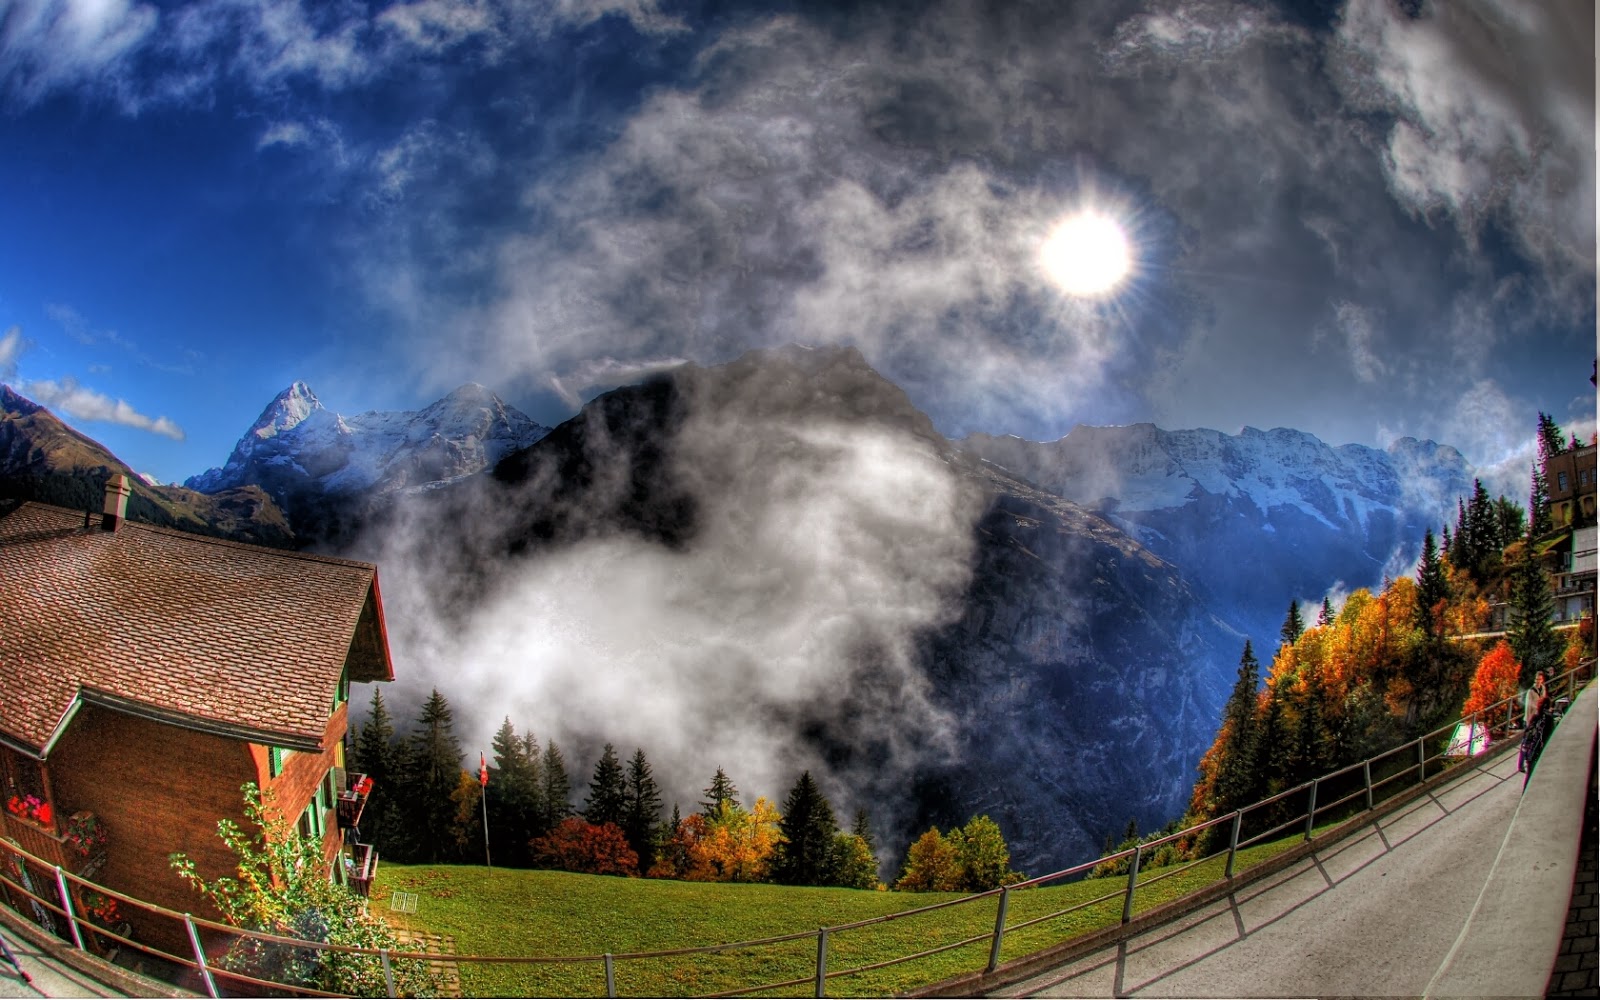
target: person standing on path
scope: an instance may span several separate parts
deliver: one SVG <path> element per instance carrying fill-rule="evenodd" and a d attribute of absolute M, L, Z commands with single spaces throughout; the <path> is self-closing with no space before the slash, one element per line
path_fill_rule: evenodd
<path fill-rule="evenodd" d="M 1524 735 L 1519 757 L 1519 771 L 1525 772 L 1524 787 L 1529 779 L 1546 740 L 1550 723 L 1549 705 L 1550 699 L 1544 671 L 1536 672 L 1534 683 L 1525 694 Z"/>

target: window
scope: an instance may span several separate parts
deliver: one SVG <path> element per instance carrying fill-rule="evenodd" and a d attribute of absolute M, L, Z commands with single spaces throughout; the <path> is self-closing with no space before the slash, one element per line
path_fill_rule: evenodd
<path fill-rule="evenodd" d="M 276 778 L 283 773 L 286 759 L 293 751 L 277 747 L 269 747 L 269 777 Z"/>
<path fill-rule="evenodd" d="M 1568 488 L 1568 474 L 1564 471 L 1558 472 L 1558 482 L 1557 489 L 1560 491 L 1566 491 Z"/>

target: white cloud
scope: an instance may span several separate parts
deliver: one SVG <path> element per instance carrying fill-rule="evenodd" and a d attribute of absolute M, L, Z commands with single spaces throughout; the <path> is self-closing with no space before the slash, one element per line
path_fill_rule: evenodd
<path fill-rule="evenodd" d="M 39 380 L 25 381 L 19 384 L 18 391 L 41 405 L 61 412 L 79 420 L 102 421 L 140 429 L 179 441 L 185 438 L 184 431 L 166 416 L 152 418 L 140 413 L 124 400 L 114 399 L 92 389 L 79 385 L 75 379 L 68 377 L 58 380 Z"/>
<path fill-rule="evenodd" d="M 1388 369 L 1382 357 L 1381 345 L 1375 345 L 1376 336 L 1375 317 L 1373 311 L 1349 301 L 1342 301 L 1335 304 L 1335 318 L 1348 350 L 1352 369 L 1361 382 L 1371 384 L 1387 373 Z"/>
<path fill-rule="evenodd" d="M 14 0 L 0 19 L 0 82 L 9 79 L 13 96 L 29 104 L 55 90 L 91 81 L 100 89 L 126 94 L 128 62 L 137 49 L 151 41 L 159 16 L 153 5 L 122 0 Z"/>
<path fill-rule="evenodd" d="M 0 337 L 0 381 L 10 381 L 16 378 L 19 358 L 24 346 L 20 326 L 12 325 Z"/>
<path fill-rule="evenodd" d="M 632 383 L 683 365 L 687 360 L 680 358 L 650 359 L 638 361 L 620 361 L 609 356 L 585 361 L 561 373 L 550 373 L 547 377 L 547 384 L 562 400 L 575 409 L 583 405 L 583 393 L 595 390 L 605 390 Z"/>

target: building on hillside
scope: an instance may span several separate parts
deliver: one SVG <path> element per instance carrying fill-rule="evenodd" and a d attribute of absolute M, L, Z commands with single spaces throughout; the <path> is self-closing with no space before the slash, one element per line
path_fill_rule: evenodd
<path fill-rule="evenodd" d="M 1569 545 L 1560 555 L 1557 571 L 1552 574 L 1552 587 L 1555 600 L 1555 620 L 1561 623 L 1593 616 L 1595 609 L 1597 570 L 1596 546 L 1598 529 L 1593 525 L 1572 530 L 1569 537 Z"/>
<path fill-rule="evenodd" d="M 301 832 L 322 839 L 331 878 L 344 878 L 351 863 L 369 864 L 363 844 L 346 847 L 343 826 L 353 826 L 366 791 L 343 771 L 349 683 L 393 680 L 376 568 L 369 564 L 257 547 L 126 521 L 127 479 L 117 474 L 107 483 L 104 513 L 98 515 L 33 502 L 0 504 L 0 798 L 0 836 L 36 856 L 126 894 L 182 912 L 219 916 L 169 865 L 171 852 L 186 852 L 208 880 L 234 872 L 235 859 L 215 833 L 222 817 L 245 824 L 241 786 L 254 781 Z M 183 927 L 127 913 L 136 934 L 158 946 L 186 950 Z M 20 876 L 12 853 L 0 851 L 0 875 Z"/>
<path fill-rule="evenodd" d="M 1542 465 L 1549 493 L 1552 523 L 1555 528 L 1593 526 L 1596 522 L 1596 446 L 1592 444 L 1584 447 L 1566 450 L 1548 457 Z"/>

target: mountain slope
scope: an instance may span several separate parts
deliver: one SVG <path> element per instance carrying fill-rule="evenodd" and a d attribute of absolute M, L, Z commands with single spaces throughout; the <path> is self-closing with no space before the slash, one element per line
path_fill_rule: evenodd
<path fill-rule="evenodd" d="M 253 486 L 224 489 L 211 496 L 180 487 L 152 486 L 98 443 L 64 424 L 46 409 L 14 392 L 9 386 L 0 386 L 0 496 L 35 500 L 78 509 L 101 511 L 106 480 L 117 472 L 126 475 L 134 488 L 128 507 L 129 517 L 154 524 L 260 544 L 285 547 L 293 544 L 294 536 L 284 514 L 262 490 Z"/>
<path fill-rule="evenodd" d="M 1403 437 L 1384 451 L 1357 445 L 1332 447 L 1306 433 L 1281 428 L 1266 432 L 1247 427 L 1237 436 L 1210 430 L 1165 431 L 1147 423 L 1120 427 L 1078 427 L 1059 441 L 1042 443 L 974 434 L 961 443 L 968 451 L 1050 491 L 1101 511 L 1181 570 L 1188 581 L 1228 620 L 1259 641 L 1274 638 L 1290 598 L 1316 599 L 1340 584 L 1349 588 L 1380 585 L 1383 575 L 1415 558 L 1425 529 L 1442 524 L 1455 499 L 1470 488 L 1470 471 L 1464 458 L 1450 447 Z"/>
<path fill-rule="evenodd" d="M 649 747 L 661 778 L 681 756 L 690 770 L 672 794 L 688 802 L 720 760 L 757 789 L 778 793 L 804 766 L 814 769 L 843 813 L 865 805 L 888 846 L 898 849 L 931 821 L 945 826 L 986 810 L 1003 824 L 1019 867 L 1038 869 L 1085 860 L 1132 815 L 1148 827 L 1182 811 L 1198 756 L 1213 735 L 1238 637 L 1209 615 L 1174 569 L 1104 518 L 960 454 L 905 397 L 852 350 L 789 349 L 753 353 L 719 368 L 689 367 L 603 395 L 535 445 L 506 457 L 488 476 L 389 501 L 359 557 L 384 559 L 393 640 L 403 647 L 459 635 L 467 647 L 433 646 L 416 660 L 447 659 L 463 684 L 493 685 L 500 703 L 560 704 L 544 728 L 577 747 L 632 740 Z M 399 580 L 398 566 L 414 567 L 420 580 Z M 478 674 L 476 643 L 492 653 Z M 430 613 L 423 637 L 405 634 Z M 652 715 L 678 716 L 656 730 Z"/>
<path fill-rule="evenodd" d="M 478 472 L 549 431 L 478 384 L 465 384 L 421 411 L 371 411 L 348 417 L 328 411 L 304 382 L 297 381 L 280 393 L 242 436 L 224 465 L 186 479 L 184 486 L 207 494 L 251 484 L 262 488 L 287 510 L 301 533 L 313 537 L 342 517 L 356 516 L 372 497 Z"/>

